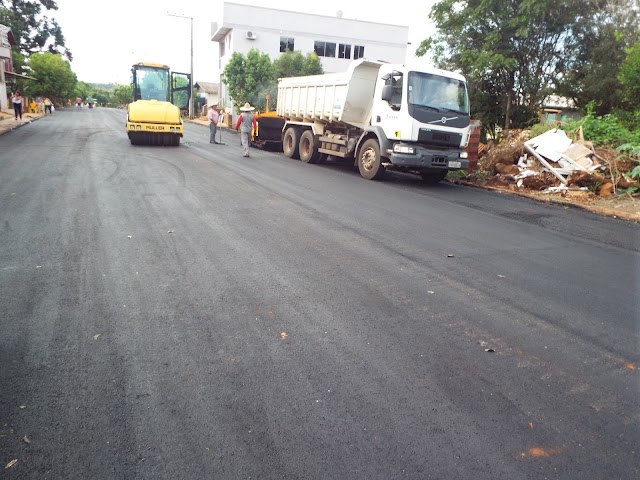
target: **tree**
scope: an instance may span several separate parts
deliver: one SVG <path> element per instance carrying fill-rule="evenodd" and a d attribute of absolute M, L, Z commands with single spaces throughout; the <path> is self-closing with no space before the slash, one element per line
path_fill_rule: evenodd
<path fill-rule="evenodd" d="M 304 57 L 300 51 L 291 51 L 287 50 L 278 58 L 273 61 L 274 75 L 275 79 L 288 77 L 299 76 L 314 75 L 323 73 L 323 69 L 319 58 L 315 52 L 311 52 Z"/>
<path fill-rule="evenodd" d="M 223 80 L 237 109 L 247 102 L 260 109 L 267 106 L 267 95 L 269 99 L 269 108 L 273 108 L 277 95 L 277 78 L 322 74 L 323 70 L 319 57 L 313 52 L 303 56 L 301 52 L 286 51 L 278 58 L 271 62 L 267 54 L 263 54 L 253 48 L 245 58 L 241 53 L 234 52 L 225 68 Z"/>
<path fill-rule="evenodd" d="M 273 66 L 268 54 L 261 54 L 257 49 L 251 49 L 247 54 L 246 58 L 240 52 L 234 52 L 224 70 L 224 82 L 228 87 L 228 91 L 237 110 L 246 102 L 256 105 L 262 104 L 263 99 L 261 96 L 273 78 Z"/>
<path fill-rule="evenodd" d="M 318 56 L 315 52 L 308 53 L 305 57 L 300 51 L 286 51 L 273 61 L 273 78 L 260 93 L 259 100 L 266 102 L 267 95 L 269 95 L 270 101 L 270 107 L 275 104 L 277 98 L 278 80 L 280 78 L 299 76 L 316 75 L 324 73 L 322 65 Z"/>
<path fill-rule="evenodd" d="M 123 106 L 128 104 L 132 102 L 133 95 L 132 86 L 130 85 L 118 85 L 113 89 L 112 100 L 114 104 Z"/>
<path fill-rule="evenodd" d="M 306 55 L 304 63 L 303 68 L 304 75 L 316 75 L 323 74 L 324 72 L 320 59 L 315 52 L 311 52 Z"/>
<path fill-rule="evenodd" d="M 640 7 L 640 0 L 590 0 L 585 3 L 586 13 L 574 26 L 572 34 L 577 39 L 572 57 L 568 59 L 564 74 L 556 83 L 557 93 L 572 98 L 578 107 L 585 109 L 589 103 L 597 115 L 601 116 L 622 108 L 626 108 L 622 85 L 618 77 L 618 73 L 625 58 L 627 49 L 640 39 L 640 31 L 638 27 Z"/>
<path fill-rule="evenodd" d="M 572 28 L 579 20 L 578 12 L 583 12 L 583 0 L 443 0 L 431 7 L 430 18 L 436 23 L 437 33 L 435 37 L 422 42 L 416 53 L 420 56 L 432 49 L 437 64 L 442 67 L 461 71 L 469 80 L 473 114 L 484 122 L 496 122 L 495 105 L 485 106 L 480 102 L 488 86 L 503 113 L 504 128 L 523 126 L 534 121 L 539 103 L 551 90 L 555 79 L 564 73 L 568 55 L 573 51 L 575 39 L 571 35 Z M 520 118 L 517 123 L 512 121 L 515 114 Z"/>
<path fill-rule="evenodd" d="M 74 89 L 73 95 L 80 98 L 85 99 L 90 95 L 92 94 L 93 89 L 91 85 L 87 83 L 82 81 L 78 81 Z"/>
<path fill-rule="evenodd" d="M 58 54 L 47 53 L 35 53 L 30 56 L 28 62 L 29 75 L 38 80 L 29 80 L 25 82 L 25 93 L 29 96 L 45 96 L 63 103 L 73 95 L 77 82 L 76 76 L 71 69 L 69 62 Z"/>
<path fill-rule="evenodd" d="M 12 32 L 16 39 L 17 50 L 26 56 L 34 53 L 47 51 L 51 53 L 58 53 L 64 55 L 67 59 L 72 60 L 72 55 L 65 45 L 65 40 L 60 27 L 55 19 L 43 15 L 42 11 L 57 10 L 58 6 L 54 0 L 0 0 L 0 23 L 11 28 Z"/>
<path fill-rule="evenodd" d="M 640 109 L 640 42 L 638 42 L 629 49 L 619 73 L 619 79 L 624 89 L 624 97 L 631 103 L 630 107 L 634 110 Z"/>
<path fill-rule="evenodd" d="M 96 87 L 96 84 L 90 84 L 91 88 L 91 93 L 90 93 L 94 100 L 96 105 L 105 105 L 110 102 L 111 92 L 103 88 Z"/>
<path fill-rule="evenodd" d="M 273 62 L 274 75 L 275 79 L 296 76 L 304 75 L 304 57 L 300 51 L 294 51 L 286 50 L 280 57 L 276 58 Z"/>
<path fill-rule="evenodd" d="M 623 88 L 623 97 L 626 101 L 626 107 L 625 111 L 619 111 L 617 114 L 624 125 L 631 130 L 636 130 L 640 132 L 640 41 L 629 49 L 619 73 L 619 79 Z"/>

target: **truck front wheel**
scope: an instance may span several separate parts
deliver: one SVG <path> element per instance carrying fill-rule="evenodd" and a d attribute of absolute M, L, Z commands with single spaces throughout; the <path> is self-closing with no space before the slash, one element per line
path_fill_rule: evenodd
<path fill-rule="evenodd" d="M 364 142 L 359 151 L 358 158 L 358 166 L 361 176 L 366 179 L 373 180 L 377 180 L 381 179 L 385 172 L 385 168 L 382 164 L 382 159 L 380 153 L 380 149 L 377 139 L 370 138 Z"/>
<path fill-rule="evenodd" d="M 289 127 L 285 132 L 283 138 L 283 152 L 287 157 L 296 159 L 299 158 L 299 144 L 300 134 L 299 130 L 293 127 Z"/>
<path fill-rule="evenodd" d="M 302 134 L 300 138 L 299 148 L 299 152 L 300 160 L 306 163 L 317 163 L 320 154 L 318 151 L 318 143 L 312 130 L 305 130 Z"/>

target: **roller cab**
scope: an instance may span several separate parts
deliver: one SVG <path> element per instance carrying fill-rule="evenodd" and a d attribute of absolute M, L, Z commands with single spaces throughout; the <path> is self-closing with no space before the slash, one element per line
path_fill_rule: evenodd
<path fill-rule="evenodd" d="M 180 114 L 180 110 L 188 106 L 191 79 L 189 74 L 171 73 L 169 67 L 165 65 L 140 62 L 132 67 L 133 102 L 129 104 L 126 125 L 126 130 L 132 145 L 178 146 L 183 135 L 183 124 Z"/>

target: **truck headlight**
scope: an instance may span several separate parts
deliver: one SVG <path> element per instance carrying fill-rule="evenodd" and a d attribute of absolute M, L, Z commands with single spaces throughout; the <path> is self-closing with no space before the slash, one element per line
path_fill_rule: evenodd
<path fill-rule="evenodd" d="M 415 154 L 415 150 L 414 147 L 409 146 L 400 144 L 395 144 L 393 148 L 393 152 L 395 153 L 408 154 Z"/>
<path fill-rule="evenodd" d="M 461 152 L 460 153 L 460 158 L 467 159 L 468 157 L 468 152 L 464 151 L 463 151 Z"/>

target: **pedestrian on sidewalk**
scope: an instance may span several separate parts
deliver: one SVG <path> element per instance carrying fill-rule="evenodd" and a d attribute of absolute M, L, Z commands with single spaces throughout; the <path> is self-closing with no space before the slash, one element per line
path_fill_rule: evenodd
<path fill-rule="evenodd" d="M 238 118 L 236 125 L 236 130 L 240 129 L 241 137 L 241 141 L 243 149 L 243 157 L 249 157 L 250 136 L 252 131 L 257 129 L 256 119 L 252 111 L 256 109 L 247 102 L 244 106 L 240 108 L 241 114 Z"/>
<path fill-rule="evenodd" d="M 209 109 L 207 117 L 210 122 L 210 143 L 216 144 L 220 143 L 215 140 L 217 129 L 217 125 L 219 121 L 219 117 L 220 117 L 219 113 L 213 105 Z"/>
<path fill-rule="evenodd" d="M 49 114 L 52 114 L 52 104 L 51 100 L 47 97 L 46 96 L 43 100 L 45 112 L 44 110 L 45 116 L 48 110 Z"/>
<path fill-rule="evenodd" d="M 23 102 L 24 100 L 19 89 L 18 91 L 17 89 L 12 98 L 13 107 L 14 109 L 15 119 L 18 120 L 18 116 L 21 120 L 22 118 L 22 114 Z"/>

